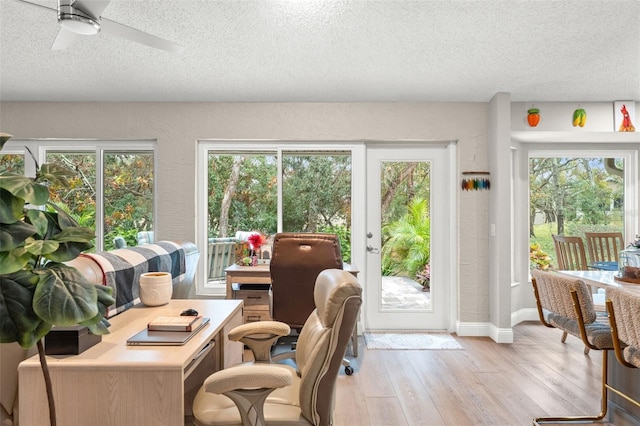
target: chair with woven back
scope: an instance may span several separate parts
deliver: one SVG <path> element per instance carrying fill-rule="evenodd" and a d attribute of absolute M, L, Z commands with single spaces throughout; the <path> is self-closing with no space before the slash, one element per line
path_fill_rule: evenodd
<path fill-rule="evenodd" d="M 585 237 L 590 260 L 592 263 L 597 262 L 618 262 L 619 252 L 624 249 L 624 240 L 621 232 L 586 232 Z"/>
<path fill-rule="evenodd" d="M 626 367 L 633 368 L 640 368 L 640 293 L 635 293 L 624 289 L 612 288 L 607 288 L 606 295 L 606 303 L 613 340 L 614 352 L 619 363 Z M 623 397 L 629 401 L 640 407 L 640 393 L 634 395 L 622 394 Z M 612 389 L 617 393 L 621 394 L 619 391 Z"/>
<path fill-rule="evenodd" d="M 532 270 L 532 282 L 540 320 L 547 327 L 556 328 L 580 338 L 585 346 L 585 356 L 589 353 L 590 349 L 603 351 L 602 366 L 601 395 L 601 411 L 598 415 L 575 416 L 538 417 L 534 421 L 534 425 L 543 422 L 556 422 L 597 421 L 601 420 L 606 416 L 608 389 L 612 389 L 607 380 L 608 358 L 608 350 L 613 349 L 613 341 L 606 314 L 595 310 L 589 288 L 585 282 L 579 279 L 565 277 L 555 272 L 548 272 L 540 270 Z"/>
<path fill-rule="evenodd" d="M 556 253 L 557 261 L 559 270 L 588 270 L 588 265 L 583 240 L 579 237 L 575 236 L 553 235 L 552 236 Z M 565 330 L 560 340 L 564 343 L 568 334 Z M 598 310 L 604 311 L 604 306 L 600 305 Z"/>
<path fill-rule="evenodd" d="M 574 236 L 552 235 L 557 258 L 558 268 L 560 270 L 588 270 L 588 265 L 583 241 L 580 237 Z"/>

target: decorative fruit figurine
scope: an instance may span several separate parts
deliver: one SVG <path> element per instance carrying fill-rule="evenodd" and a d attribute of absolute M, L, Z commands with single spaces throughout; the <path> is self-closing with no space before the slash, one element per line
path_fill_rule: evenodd
<path fill-rule="evenodd" d="M 584 126 L 586 122 L 586 112 L 584 109 L 580 108 L 575 110 L 573 116 L 573 127 L 584 127 Z"/>
<path fill-rule="evenodd" d="M 532 108 L 527 111 L 528 113 L 527 119 L 528 123 L 531 127 L 536 127 L 538 124 L 540 120 L 539 109 L 536 108 Z"/>

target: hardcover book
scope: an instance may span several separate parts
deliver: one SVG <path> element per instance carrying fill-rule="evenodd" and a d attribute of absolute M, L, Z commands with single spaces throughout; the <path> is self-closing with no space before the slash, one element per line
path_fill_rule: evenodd
<path fill-rule="evenodd" d="M 147 329 L 150 331 L 192 331 L 198 327 L 202 323 L 203 319 L 202 316 L 159 316 L 148 323 Z"/>

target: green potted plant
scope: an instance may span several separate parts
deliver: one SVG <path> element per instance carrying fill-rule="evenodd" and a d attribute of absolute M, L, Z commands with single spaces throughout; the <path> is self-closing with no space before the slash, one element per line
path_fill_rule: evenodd
<path fill-rule="evenodd" d="M 76 258 L 81 252 L 93 247 L 91 242 L 95 237 L 93 230 L 81 226 L 65 211 L 49 201 L 49 189 L 46 183 L 56 183 L 68 188 L 67 178 L 74 173 L 54 164 L 36 165 L 36 176 L 32 178 L 21 175 L 0 174 L 0 343 L 18 342 L 23 348 L 37 347 L 44 376 L 52 426 L 56 426 L 55 409 L 50 378 L 42 340 L 54 326 L 85 325 L 94 334 L 108 334 L 107 323 L 104 317 L 108 307 L 115 302 L 110 287 L 90 284 L 76 269 L 63 263 Z M 10 138 L 8 134 L 0 133 L 0 151 Z"/>

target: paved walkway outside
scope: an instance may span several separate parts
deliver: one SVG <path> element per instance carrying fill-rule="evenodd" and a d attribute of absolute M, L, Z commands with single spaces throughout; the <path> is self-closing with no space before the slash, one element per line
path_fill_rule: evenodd
<path fill-rule="evenodd" d="M 426 291 L 422 291 L 422 287 L 417 282 L 405 277 L 389 276 L 391 277 L 382 277 L 382 309 L 425 309 L 430 307 L 431 303 L 430 296 L 430 292 Z"/>
<path fill-rule="evenodd" d="M 405 309 L 412 310 L 429 308 L 431 304 L 430 296 L 430 292 L 424 292 L 419 284 L 409 278 L 403 277 L 392 276 L 388 277 L 382 277 L 382 299 L 383 309 Z M 209 281 L 204 287 L 219 287 L 224 295 L 226 281 L 220 281 Z"/>

